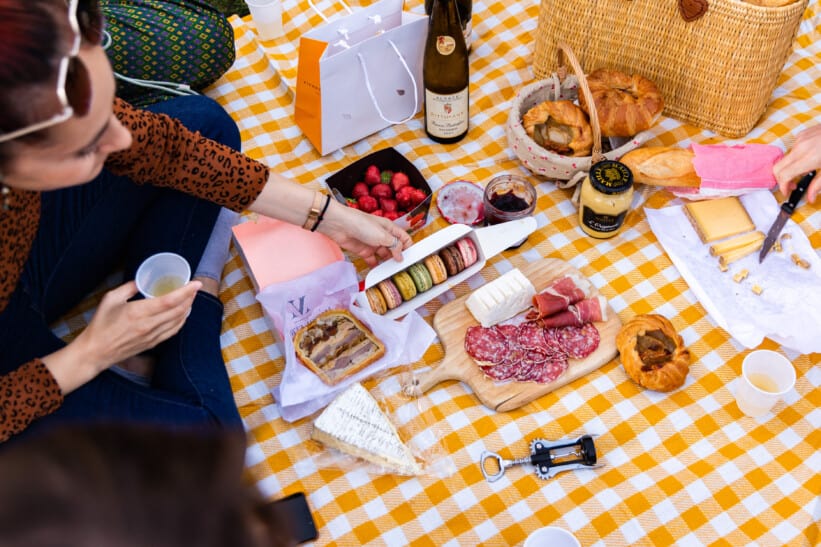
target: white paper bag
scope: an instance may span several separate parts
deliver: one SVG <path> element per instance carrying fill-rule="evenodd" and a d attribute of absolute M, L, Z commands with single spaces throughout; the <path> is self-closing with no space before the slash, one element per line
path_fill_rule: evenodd
<path fill-rule="evenodd" d="M 419 112 L 423 103 L 422 65 L 428 20 L 426 16 L 403 11 L 403 0 L 381 0 L 367 7 L 316 28 L 300 37 L 295 106 L 296 122 L 317 150 L 324 155 L 361 139 L 393 124 L 406 122 Z"/>

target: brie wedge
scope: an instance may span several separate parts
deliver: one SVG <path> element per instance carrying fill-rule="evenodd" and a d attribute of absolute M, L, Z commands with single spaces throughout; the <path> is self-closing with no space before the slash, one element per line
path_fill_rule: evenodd
<path fill-rule="evenodd" d="M 532 303 L 532 299 L 536 292 L 534 286 L 519 270 L 515 268 L 473 292 L 466 301 L 466 306 L 477 321 L 484 327 L 489 327 L 512 317 L 528 308 Z"/>
<path fill-rule="evenodd" d="M 402 475 L 417 475 L 421 473 L 421 468 L 408 447 L 401 440 L 395 427 L 370 394 L 360 383 L 354 383 L 331 403 L 314 422 L 311 437 L 327 446 L 353 456 L 361 458 Z"/>

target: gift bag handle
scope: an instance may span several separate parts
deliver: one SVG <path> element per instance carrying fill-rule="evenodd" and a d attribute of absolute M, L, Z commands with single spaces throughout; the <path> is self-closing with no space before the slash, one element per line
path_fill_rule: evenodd
<path fill-rule="evenodd" d="M 558 68 L 557 70 L 560 80 L 564 80 L 567 74 L 567 71 L 563 61 L 563 55 L 564 55 L 576 74 L 580 88 L 584 96 L 587 105 L 590 122 L 593 133 L 593 145 L 591 157 L 591 165 L 597 163 L 606 159 L 602 153 L 601 136 L 601 132 L 597 110 L 583 70 L 580 65 L 576 57 L 568 45 L 561 41 L 557 43 L 558 63 Z"/>
<path fill-rule="evenodd" d="M 366 88 L 374 106 L 382 119 L 391 124 L 399 124 L 404 123 L 413 118 L 417 111 L 419 104 L 419 100 L 416 80 L 412 72 L 406 62 L 403 56 L 392 40 L 387 40 L 395 52 L 404 68 L 411 80 L 414 93 L 414 104 L 413 108 L 408 116 L 401 120 L 395 121 L 388 118 L 384 115 L 379 105 L 372 88 L 364 58 L 361 53 L 356 53 L 365 77 Z"/>

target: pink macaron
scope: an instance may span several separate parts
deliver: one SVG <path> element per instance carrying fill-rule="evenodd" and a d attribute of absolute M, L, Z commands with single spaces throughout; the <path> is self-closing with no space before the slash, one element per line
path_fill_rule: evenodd
<path fill-rule="evenodd" d="M 390 310 L 395 308 L 401 304 L 403 300 L 401 294 L 396 286 L 391 279 L 386 279 L 377 284 L 377 286 L 383 296 L 388 309 Z"/>
<path fill-rule="evenodd" d="M 474 241 L 469 237 L 464 237 L 456 242 L 456 245 L 463 259 L 465 269 L 478 261 L 478 252 Z"/>

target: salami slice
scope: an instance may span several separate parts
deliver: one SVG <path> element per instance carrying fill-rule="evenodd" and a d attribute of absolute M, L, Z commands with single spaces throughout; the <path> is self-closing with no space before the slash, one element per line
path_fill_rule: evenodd
<path fill-rule="evenodd" d="M 527 349 L 535 349 L 546 350 L 547 347 L 544 335 L 544 330 L 540 325 L 529 323 L 524 323 L 518 326 L 517 340 L 520 345 Z"/>
<path fill-rule="evenodd" d="M 600 335 L 594 324 L 587 323 L 580 327 L 571 326 L 553 329 L 555 338 L 560 346 L 570 358 L 579 359 L 586 357 L 592 353 L 598 346 L 600 342 Z"/>
<path fill-rule="evenodd" d="M 516 373 L 517 367 L 513 365 L 498 364 L 500 365 L 488 366 L 480 366 L 480 368 L 484 374 L 493 380 L 498 381 L 503 381 L 508 380 L 514 377 Z"/>
<path fill-rule="evenodd" d="M 568 362 L 566 357 L 555 357 L 536 364 L 532 367 L 524 381 L 533 381 L 539 383 L 549 383 L 554 381 L 560 377 L 568 368 Z"/>
<path fill-rule="evenodd" d="M 466 331 L 464 344 L 465 350 L 470 356 L 478 361 L 493 363 L 499 363 L 504 359 L 508 352 L 508 344 L 506 338 L 499 332 L 492 328 L 487 328 L 479 326 L 471 326 Z"/>

